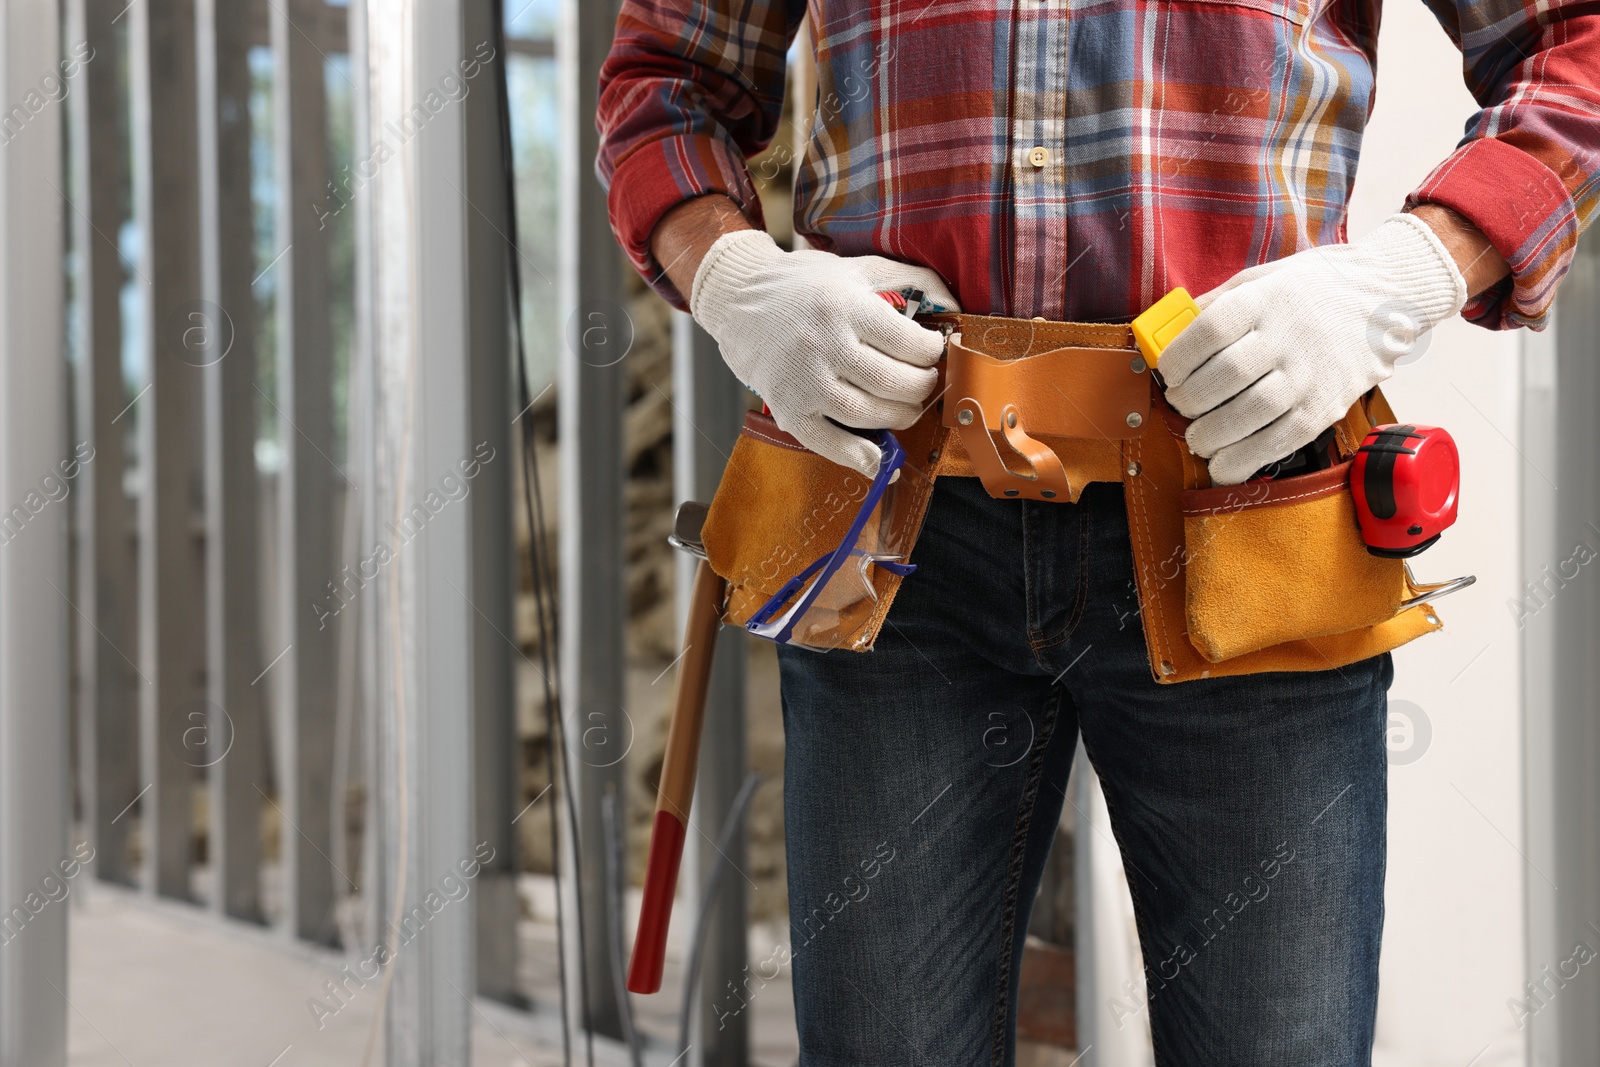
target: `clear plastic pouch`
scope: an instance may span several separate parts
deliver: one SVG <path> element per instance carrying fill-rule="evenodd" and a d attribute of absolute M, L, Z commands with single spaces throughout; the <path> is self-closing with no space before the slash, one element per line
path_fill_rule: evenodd
<path fill-rule="evenodd" d="M 930 416 L 900 436 L 888 435 L 896 461 L 871 480 L 811 452 L 777 428 L 770 416 L 750 412 L 706 518 L 703 539 L 712 568 L 729 582 L 730 592 L 723 618 L 767 639 L 821 651 L 870 648 L 898 583 L 914 570 L 908 560 L 933 484 L 924 467 L 906 458 L 924 455 L 931 435 L 942 432 Z"/>

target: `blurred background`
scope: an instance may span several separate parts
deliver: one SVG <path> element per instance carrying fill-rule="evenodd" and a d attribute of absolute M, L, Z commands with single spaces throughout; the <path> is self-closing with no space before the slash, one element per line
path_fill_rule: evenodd
<path fill-rule="evenodd" d="M 663 993 L 623 994 L 689 574 L 665 541 L 677 501 L 709 499 L 749 397 L 722 368 L 713 342 L 624 268 L 593 176 L 595 80 L 617 15 L 612 0 L 0 0 L 0 302 L 0 1067 L 61 1065 L 795 1064 L 782 825 L 783 741 L 772 647 L 723 632 Z M 1416 566 L 1424 581 L 1475 573 L 1479 583 L 1441 603 L 1444 632 L 1400 649 L 1391 693 L 1388 905 L 1375 1063 L 1423 1067 L 1600 1064 L 1600 779 L 1595 775 L 1600 546 L 1600 271 L 1586 241 L 1546 333 L 1489 333 L 1452 320 L 1434 332 L 1386 391 L 1402 418 L 1449 427 L 1463 451 L 1462 519 Z M 1021 1002 L 1022 1065 L 1151 1065 L 1132 910 L 1096 783 L 1078 774 L 1029 933 Z M 1377 96 L 1349 226 L 1353 236 L 1373 228 L 1454 144 L 1473 109 L 1456 52 L 1422 3 L 1395 2 L 1385 14 Z M 804 30 L 791 53 L 789 113 L 771 148 L 752 165 L 775 237 L 790 243 L 791 177 L 816 96 Z"/>

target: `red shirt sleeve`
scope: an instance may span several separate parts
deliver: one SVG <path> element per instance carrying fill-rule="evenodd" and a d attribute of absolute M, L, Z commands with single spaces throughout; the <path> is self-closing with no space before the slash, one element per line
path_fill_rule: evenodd
<path fill-rule="evenodd" d="M 1579 235 L 1593 215 L 1600 189 L 1600 15 L 1582 13 L 1593 6 L 1569 0 L 1538 4 L 1516 0 L 1428 0 L 1431 8 L 1462 51 L 1466 81 L 1480 105 L 1460 146 L 1407 197 L 1407 206 L 1433 202 L 1457 211 L 1482 231 L 1511 267 L 1511 277 L 1468 301 L 1463 316 L 1487 328 L 1544 327 L 1560 281 L 1570 264 Z"/>
<path fill-rule="evenodd" d="M 805 0 L 757 0 L 730 6 L 683 0 L 624 0 L 612 48 L 601 70 L 597 116 L 600 144 L 594 170 L 607 192 L 611 229 L 635 268 L 672 306 L 686 310 L 688 306 L 649 251 L 649 237 L 662 214 L 683 200 L 713 192 L 728 195 L 755 225 L 764 225 L 760 203 L 745 160 L 766 148 L 776 133 L 782 113 L 787 53 L 805 11 Z"/>

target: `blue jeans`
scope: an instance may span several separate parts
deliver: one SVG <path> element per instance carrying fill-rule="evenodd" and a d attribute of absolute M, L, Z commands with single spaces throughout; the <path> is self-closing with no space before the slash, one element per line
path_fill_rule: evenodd
<path fill-rule="evenodd" d="M 1121 485 L 1091 484 L 1077 505 L 990 499 L 975 478 L 940 479 L 913 558 L 920 568 L 904 582 L 872 653 L 779 650 L 786 740 L 785 811 L 793 973 L 802 1067 L 964 1067 L 1013 1064 L 1019 968 L 1029 913 L 1056 828 L 1079 737 L 1099 775 L 1135 905 L 1158 1067 L 1283 1067 L 1368 1064 L 1374 1029 L 1386 845 L 1386 691 L 1394 673 L 1388 654 L 1328 672 L 1260 674 L 1161 686 L 1152 679 L 1141 629 Z"/>

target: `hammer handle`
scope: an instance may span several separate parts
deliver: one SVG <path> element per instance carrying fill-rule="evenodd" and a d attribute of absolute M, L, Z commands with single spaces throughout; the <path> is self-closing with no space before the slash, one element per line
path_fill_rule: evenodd
<path fill-rule="evenodd" d="M 663 760 L 639 921 L 626 986 L 634 993 L 653 993 L 660 990 L 669 923 L 695 784 L 707 692 L 726 583 L 702 559 L 696 571 L 684 633 L 684 651 L 680 659 L 672 713 Z"/>

